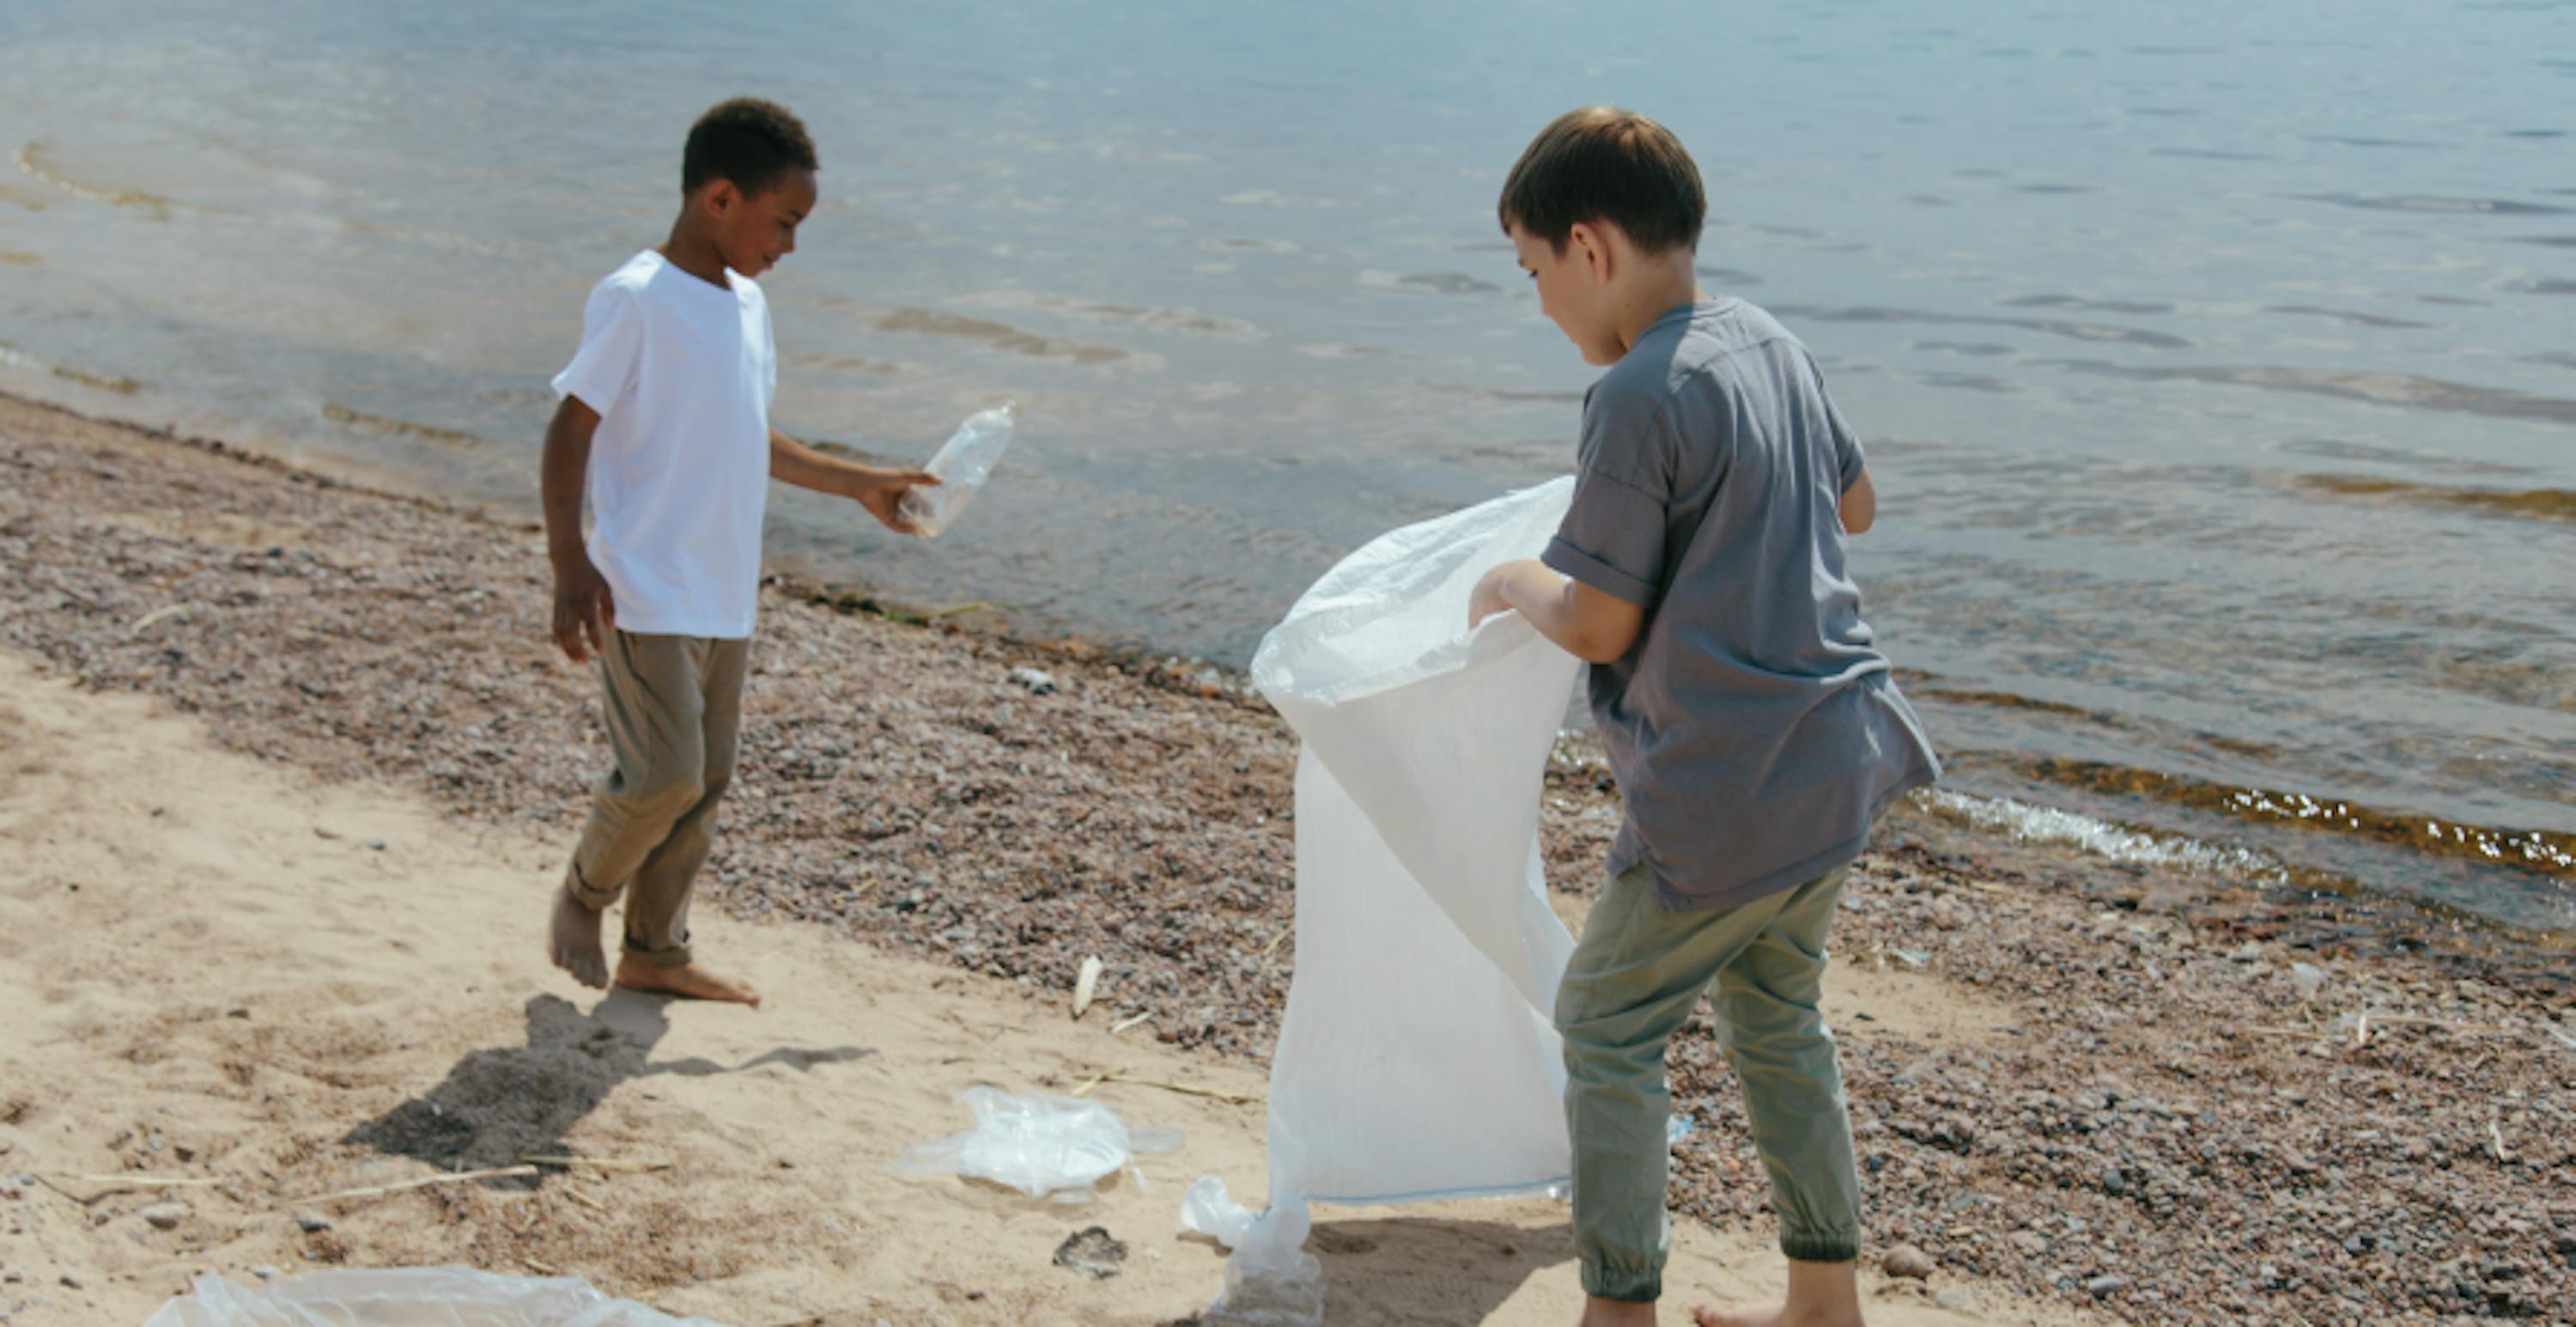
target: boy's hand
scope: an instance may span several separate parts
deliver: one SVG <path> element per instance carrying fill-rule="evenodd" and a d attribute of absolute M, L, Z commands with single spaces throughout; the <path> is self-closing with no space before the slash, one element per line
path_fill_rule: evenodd
<path fill-rule="evenodd" d="M 1503 563 L 1489 570 L 1480 580 L 1471 594 L 1469 609 L 1469 627 L 1471 631 L 1490 618 L 1513 609 L 1504 596 L 1504 586 L 1514 568 L 1512 563 Z"/>
<path fill-rule="evenodd" d="M 610 587 L 584 551 L 575 550 L 556 563 L 556 583 L 552 623 L 554 639 L 569 661 L 581 665 L 594 655 L 603 654 L 614 629 L 613 603 Z"/>
<path fill-rule="evenodd" d="M 879 469 L 861 475 L 851 496 L 890 530 L 905 534 L 916 534 L 917 530 L 913 523 L 902 515 L 900 509 L 904 496 L 916 487 L 938 487 L 942 481 L 925 471 Z"/>

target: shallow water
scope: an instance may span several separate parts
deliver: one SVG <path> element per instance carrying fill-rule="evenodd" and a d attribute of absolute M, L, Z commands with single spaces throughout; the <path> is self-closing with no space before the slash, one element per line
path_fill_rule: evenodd
<path fill-rule="evenodd" d="M 997 3 L 901 12 L 796 0 L 741 14 L 687 4 L 380 7 L 15 0 L 0 19 L 0 387 L 378 469 L 444 493 L 528 506 L 538 434 L 589 283 L 666 227 L 686 121 L 718 96 L 755 89 L 795 106 L 821 141 L 826 202 L 773 278 L 786 428 L 879 454 L 921 458 L 973 408 L 1016 398 L 1022 436 L 974 515 L 937 543 L 905 545 L 804 494 L 777 501 L 773 551 L 924 603 L 1005 602 L 1033 626 L 1241 661 L 1299 588 L 1372 533 L 1566 470 L 1586 371 L 1542 317 L 1491 222 L 1497 181 L 1529 133 L 1566 105 L 1613 99 L 1660 115 L 1695 149 L 1713 197 L 1705 280 L 1769 306 L 1813 345 L 1871 451 L 1884 517 L 1855 554 L 1871 612 L 1971 793 L 2197 838 L 2307 878 L 2426 895 L 2528 928 L 2576 927 L 2576 160 L 2576 4 L 1946 8 L 1938 21 L 1850 3 L 1748 9 L 1666 3 L 1651 30 L 1607 30 L 1576 5 L 1230 7 Z"/>

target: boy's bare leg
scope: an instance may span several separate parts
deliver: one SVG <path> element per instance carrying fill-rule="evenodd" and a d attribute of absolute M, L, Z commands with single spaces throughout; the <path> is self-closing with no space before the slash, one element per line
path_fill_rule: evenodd
<path fill-rule="evenodd" d="M 1585 1308 L 1577 1327 L 1652 1327 L 1656 1322 L 1656 1305 L 1653 1301 L 1643 1302 L 1620 1301 L 1587 1295 Z"/>
<path fill-rule="evenodd" d="M 550 921 L 549 955 L 553 963 L 585 986 L 605 990 L 610 979 L 601 938 L 602 913 L 580 902 L 566 885 L 557 891 Z"/>
<path fill-rule="evenodd" d="M 1790 1260 L 1787 1297 L 1783 1304 L 1745 1309 L 1715 1309 L 1702 1304 L 1692 1311 L 1698 1327 L 1859 1327 L 1864 1322 L 1858 1293 L 1855 1262 L 1820 1263 Z"/>
<path fill-rule="evenodd" d="M 615 975 L 616 986 L 641 992 L 665 994 L 682 998 L 739 1003 L 757 1008 L 763 998 L 747 983 L 719 975 L 692 961 L 678 964 L 655 965 L 630 954 L 622 957 Z"/>

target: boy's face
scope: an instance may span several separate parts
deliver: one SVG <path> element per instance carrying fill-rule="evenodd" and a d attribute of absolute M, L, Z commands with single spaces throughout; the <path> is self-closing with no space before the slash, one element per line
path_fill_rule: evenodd
<path fill-rule="evenodd" d="M 1561 255 L 1550 244 L 1515 224 L 1510 231 L 1520 266 L 1532 276 L 1545 312 L 1582 354 L 1587 363 L 1602 367 L 1617 362 L 1624 352 L 1617 335 L 1602 249 L 1603 238 L 1591 225 L 1577 224 Z"/>
<path fill-rule="evenodd" d="M 713 227 L 713 239 L 729 268 L 747 277 L 757 277 L 774 267 L 781 258 L 795 250 L 795 230 L 815 205 L 819 194 L 816 172 L 808 170 L 789 170 L 758 194 L 744 194 L 731 180 L 719 179 L 706 185 L 703 203 Z"/>

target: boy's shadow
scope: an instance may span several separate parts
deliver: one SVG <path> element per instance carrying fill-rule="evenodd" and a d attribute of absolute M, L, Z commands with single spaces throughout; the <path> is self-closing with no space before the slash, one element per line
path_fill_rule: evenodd
<path fill-rule="evenodd" d="M 816 1064 L 847 1062 L 876 1053 L 871 1049 L 844 1047 L 822 1050 L 776 1048 L 737 1065 L 723 1065 L 701 1058 L 652 1063 L 649 1053 L 668 1031 L 667 1000 L 618 988 L 586 1014 L 558 995 L 538 995 L 526 1002 L 526 1045 L 475 1051 L 461 1059 L 438 1086 L 351 1131 L 343 1141 L 390 1155 L 407 1156 L 448 1172 L 517 1166 L 526 1155 L 562 1155 L 564 1135 L 621 1084 L 648 1075 L 711 1076 L 779 1062 L 806 1071 Z M 537 1188 L 543 1175 L 487 1181 L 495 1187 Z"/>

